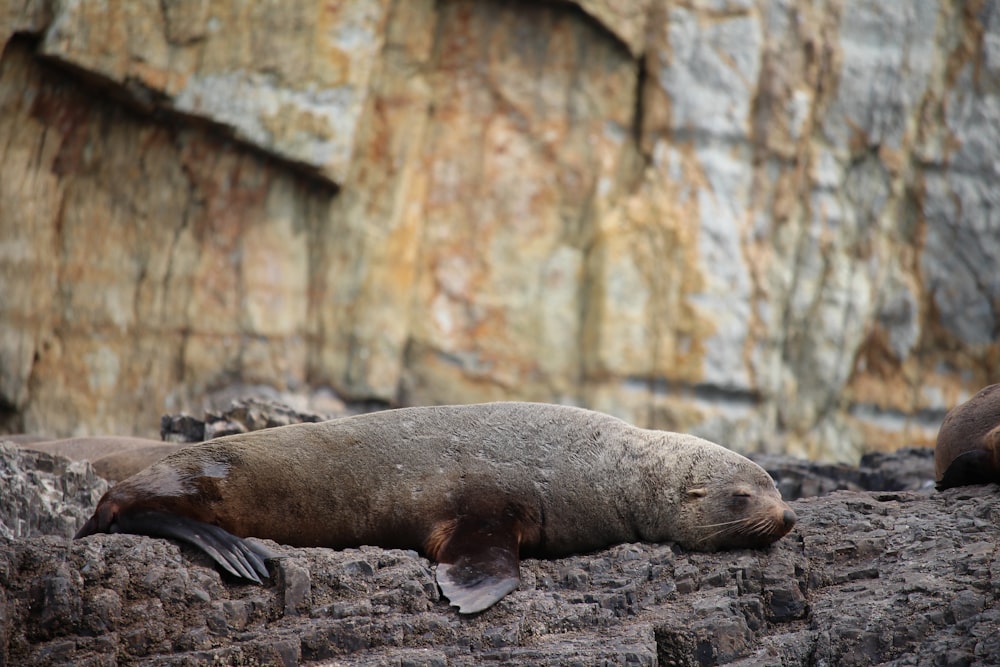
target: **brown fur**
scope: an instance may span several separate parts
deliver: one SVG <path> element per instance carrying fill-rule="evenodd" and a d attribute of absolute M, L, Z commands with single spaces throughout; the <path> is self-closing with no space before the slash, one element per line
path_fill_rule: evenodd
<path fill-rule="evenodd" d="M 113 481 L 120 481 L 135 474 L 184 445 L 149 439 L 124 436 L 89 436 L 54 440 L 28 441 L 18 445 L 23 448 L 61 456 L 73 460 L 91 462 L 98 474 L 106 479 Z"/>
<path fill-rule="evenodd" d="M 984 388 L 969 400 L 953 408 L 946 416 L 939 430 L 935 448 L 935 470 L 938 490 L 942 490 L 957 486 L 995 482 L 1000 483 L 1000 384 L 993 384 Z"/>
<path fill-rule="evenodd" d="M 557 557 L 631 541 L 674 541 L 696 550 L 765 546 L 787 534 L 796 520 L 765 471 L 741 455 L 693 436 L 640 429 L 604 414 L 572 407 L 526 403 L 495 403 L 391 410 L 319 423 L 299 424 L 222 438 L 182 449 L 108 491 L 80 536 L 108 529 L 119 514 L 137 516 L 146 511 L 181 516 L 220 527 L 234 535 L 263 537 L 294 546 L 350 547 L 364 544 L 419 549 L 432 557 L 454 563 L 482 543 L 496 540 L 497 553 L 513 551 L 515 571 L 517 554 Z M 480 567 L 487 558 L 477 553 L 472 566 Z"/>
<path fill-rule="evenodd" d="M 110 481 L 118 482 L 132 476 L 186 445 L 175 443 L 160 442 L 156 445 L 139 447 L 109 454 L 91 461 L 94 469 L 100 476 Z"/>
<path fill-rule="evenodd" d="M 105 435 L 101 436 L 78 437 L 62 439 L 51 439 L 21 444 L 22 448 L 63 456 L 72 460 L 84 460 L 92 462 L 102 457 L 119 452 L 161 446 L 165 444 L 163 441 L 134 437 Z"/>

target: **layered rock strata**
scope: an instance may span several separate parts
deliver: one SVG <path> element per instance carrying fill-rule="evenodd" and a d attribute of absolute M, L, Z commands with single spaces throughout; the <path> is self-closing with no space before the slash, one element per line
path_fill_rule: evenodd
<path fill-rule="evenodd" d="M 198 405 L 205 395 L 235 383 L 259 383 L 285 393 L 330 388 L 345 399 L 414 404 L 517 398 L 575 403 L 611 412 L 642 425 L 694 432 L 736 447 L 853 462 L 861 452 L 930 442 L 945 410 L 999 377 L 1000 236 L 994 188 L 1000 132 L 1000 14 L 990 2 L 839 0 L 493 2 L 409 0 L 292 1 L 283 3 L 11 0 L 0 4 L 0 426 L 57 436 L 112 432 L 153 436 L 160 413 Z"/>

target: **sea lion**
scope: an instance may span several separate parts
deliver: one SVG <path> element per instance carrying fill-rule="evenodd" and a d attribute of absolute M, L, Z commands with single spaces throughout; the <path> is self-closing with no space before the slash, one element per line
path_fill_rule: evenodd
<path fill-rule="evenodd" d="M 5 441 L 13 443 L 19 447 L 28 448 L 24 446 L 34 443 L 47 441 L 52 439 L 47 437 L 33 434 L 26 434 L 20 433 L 18 434 L 8 434 L 0 435 L 0 441 Z"/>
<path fill-rule="evenodd" d="M 172 443 L 160 441 L 157 445 L 124 450 L 112 453 L 90 461 L 97 474 L 106 480 L 117 482 L 128 478 L 174 452 L 185 446 L 197 446 L 197 443 Z"/>
<path fill-rule="evenodd" d="M 267 573 L 263 560 L 271 554 L 240 537 L 255 536 L 290 545 L 341 548 L 363 545 L 416 549 L 437 562 L 436 579 L 444 595 L 463 613 L 481 612 L 519 585 L 519 556 L 557 557 L 630 541 L 673 541 L 693 550 L 767 546 L 791 531 L 796 519 L 765 470 L 741 455 L 691 435 L 641 429 L 606 414 L 573 407 L 533 403 L 504 402 L 471 405 L 406 408 L 352 416 L 320 423 L 303 423 L 235 435 L 184 448 L 108 490 L 76 538 L 100 532 L 127 532 L 187 540 L 203 549 L 227 572 L 256 581 Z"/>
<path fill-rule="evenodd" d="M 966 485 L 1000 483 L 1000 384 L 993 384 L 984 388 L 969 400 L 955 407 L 948 412 L 938 432 L 935 449 L 935 459 L 936 489 L 941 490 Z"/>
<path fill-rule="evenodd" d="M 120 481 L 135 474 L 183 446 L 182 444 L 164 442 L 159 440 L 122 436 L 91 436 L 52 440 L 32 441 L 19 444 L 21 448 L 58 455 L 77 461 L 89 461 L 100 476 L 111 481 Z"/>

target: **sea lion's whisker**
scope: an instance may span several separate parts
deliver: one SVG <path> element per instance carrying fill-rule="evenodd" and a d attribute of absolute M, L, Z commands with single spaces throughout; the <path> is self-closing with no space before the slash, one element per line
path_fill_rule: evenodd
<path fill-rule="evenodd" d="M 712 528 L 722 526 L 726 526 L 740 523 L 744 523 L 748 521 L 752 520 L 752 517 L 743 517 L 738 519 L 730 521 L 718 523 L 710 524 L 702 524 L 697 526 L 698 529 Z"/>
<path fill-rule="evenodd" d="M 766 536 L 774 533 L 775 525 L 771 519 L 767 517 L 760 517 L 753 528 L 753 534 L 761 536 Z"/>
<path fill-rule="evenodd" d="M 699 528 L 717 528 L 719 529 L 704 536 L 701 541 L 705 543 L 723 534 L 742 535 L 765 538 L 769 537 L 777 533 L 774 520 L 767 516 L 751 516 L 720 523 L 699 525 Z"/>
<path fill-rule="evenodd" d="M 750 518 L 746 518 L 737 521 L 727 522 L 713 525 L 718 526 L 722 526 L 722 528 L 707 535 L 704 539 L 706 541 L 723 534 L 738 534 L 746 523 L 750 521 Z"/>

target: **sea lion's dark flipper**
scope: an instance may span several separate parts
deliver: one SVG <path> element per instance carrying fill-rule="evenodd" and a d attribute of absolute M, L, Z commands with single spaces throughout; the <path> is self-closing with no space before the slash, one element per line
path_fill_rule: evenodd
<path fill-rule="evenodd" d="M 515 589 L 519 583 L 519 546 L 520 538 L 517 521 L 506 513 L 503 519 L 498 520 L 467 515 L 459 519 L 442 523 L 436 530 L 439 548 L 432 555 L 438 562 L 435 579 L 452 606 L 457 606 L 460 613 L 467 614 L 481 612 Z"/>
<path fill-rule="evenodd" d="M 995 466 L 993 460 L 993 452 L 983 449 L 979 449 L 966 452 L 956 457 L 950 464 L 941 478 L 936 485 L 937 490 L 942 491 L 950 488 L 967 485 L 986 484 L 993 482 L 1000 482 L 1000 471 Z"/>
<path fill-rule="evenodd" d="M 243 577 L 261 585 L 261 578 L 270 576 L 263 560 L 277 555 L 261 545 L 246 541 L 219 527 L 185 517 L 158 511 L 142 511 L 138 512 L 122 512 L 116 517 L 117 532 L 172 538 L 188 542 L 201 549 L 225 570 L 236 577 Z"/>

